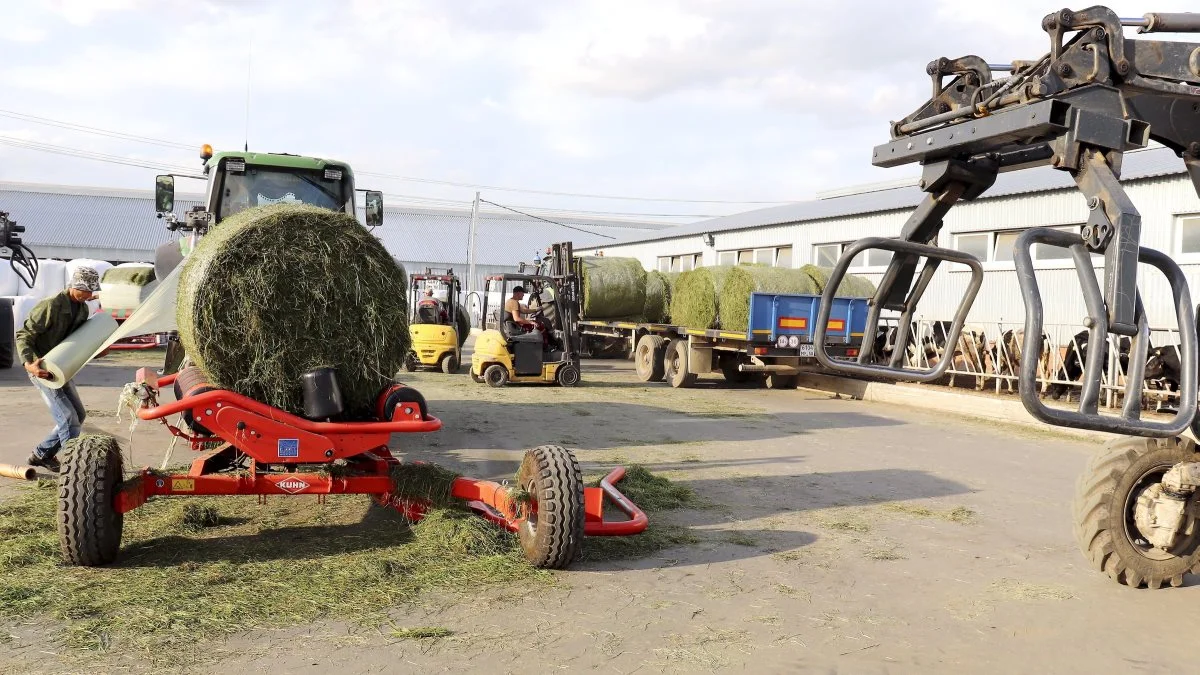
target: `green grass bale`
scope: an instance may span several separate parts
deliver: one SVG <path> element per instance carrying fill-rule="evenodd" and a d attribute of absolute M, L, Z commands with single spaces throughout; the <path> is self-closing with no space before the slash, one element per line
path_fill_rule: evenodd
<path fill-rule="evenodd" d="M 674 284 L 670 307 L 671 323 L 693 329 L 702 330 L 719 327 L 718 306 L 719 293 L 732 266 L 717 266 L 715 267 L 703 267 L 690 271 L 681 273 Z"/>
<path fill-rule="evenodd" d="M 583 293 L 582 316 L 588 319 L 610 319 L 641 316 L 645 305 L 647 280 L 646 273 L 637 259 L 624 257 L 582 256 L 581 260 Z"/>
<path fill-rule="evenodd" d="M 273 205 L 246 210 L 220 223 L 199 242 L 184 264 L 179 287 L 177 317 L 181 341 L 189 357 L 209 376 L 211 383 L 298 415 L 303 409 L 301 375 L 317 367 L 334 367 L 349 416 L 368 417 L 377 394 L 402 366 L 410 348 L 405 274 L 378 239 L 349 215 L 309 206 Z"/>
<path fill-rule="evenodd" d="M 729 272 L 718 298 L 718 306 L 721 329 L 742 332 L 748 330 L 750 301 L 751 293 L 756 292 L 808 294 L 819 294 L 817 286 L 809 275 L 800 269 L 753 266 L 746 265 L 733 268 Z"/>
<path fill-rule="evenodd" d="M 645 302 L 642 316 L 647 323 L 666 323 L 669 319 L 671 285 L 666 275 L 656 271 L 650 271 L 646 277 L 646 283 Z"/>

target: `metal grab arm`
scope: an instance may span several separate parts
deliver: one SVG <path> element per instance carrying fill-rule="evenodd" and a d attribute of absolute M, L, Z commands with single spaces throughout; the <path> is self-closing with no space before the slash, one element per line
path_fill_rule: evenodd
<path fill-rule="evenodd" d="M 1149 437 L 1169 437 L 1178 435 L 1194 423 L 1197 411 L 1197 337 L 1194 313 L 1187 282 L 1181 270 L 1170 257 L 1153 249 L 1139 248 L 1138 261 L 1158 268 L 1168 280 L 1176 308 L 1180 339 L 1179 349 L 1181 364 L 1180 399 L 1178 413 L 1167 423 L 1140 420 L 1141 393 L 1149 341 L 1149 329 L 1139 293 L 1134 299 L 1137 330 L 1131 341 L 1124 405 L 1121 415 L 1100 415 L 1098 406 L 1104 360 L 1102 356 L 1110 331 L 1105 303 L 1095 276 L 1090 256 L 1079 235 L 1047 228 L 1032 228 L 1019 236 L 1014 246 L 1014 262 L 1026 312 L 1024 341 L 1019 376 L 1019 389 L 1023 405 L 1032 416 L 1045 423 L 1073 428 Z M 1078 412 L 1051 408 L 1042 403 L 1037 392 L 1037 363 L 1042 350 L 1043 305 L 1032 262 L 1032 247 L 1035 243 L 1069 249 L 1074 260 L 1088 313 L 1085 323 L 1089 330 L 1089 348 Z"/>
<path fill-rule="evenodd" d="M 960 251 L 901 240 L 873 237 L 857 240 L 848 246 L 831 273 L 822 297 L 814 334 L 815 355 L 819 363 L 827 369 L 856 375 L 922 382 L 931 382 L 943 376 L 954 359 L 944 357 L 931 369 L 909 369 L 901 367 L 905 346 L 908 342 L 913 313 L 938 267 L 942 261 L 964 264 L 970 268 L 971 278 L 966 292 L 954 316 L 947 338 L 947 345 L 956 345 L 967 316 L 983 282 L 983 267 L 974 256 Z M 826 343 L 827 326 L 837 289 L 846 274 L 851 261 L 860 253 L 869 249 L 882 249 L 907 256 L 894 256 L 890 267 L 905 263 L 899 258 L 924 257 L 926 261 L 916 282 L 905 299 L 897 337 L 897 350 L 888 366 L 865 364 L 867 355 L 873 353 L 874 341 L 880 327 L 880 314 L 885 294 L 897 291 L 881 285 L 872 299 L 867 321 L 859 351 L 859 363 L 834 360 L 828 353 Z"/>

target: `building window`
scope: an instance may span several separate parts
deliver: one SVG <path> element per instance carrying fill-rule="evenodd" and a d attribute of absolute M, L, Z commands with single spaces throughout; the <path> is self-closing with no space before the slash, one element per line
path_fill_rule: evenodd
<path fill-rule="evenodd" d="M 983 262 L 992 262 L 1009 263 L 1013 261 L 1014 247 L 1017 239 L 1024 230 L 1007 230 L 1002 231 L 955 234 L 955 249 L 970 254 Z M 1038 244 L 1033 247 L 1032 259 L 1043 261 L 1070 260 L 1072 256 L 1068 248 Z M 1059 226 L 1052 229 L 1068 232 L 1078 232 L 1079 226 Z M 1196 237 L 1200 244 L 1200 234 Z"/>
<path fill-rule="evenodd" d="M 792 247 L 787 245 L 782 247 L 770 247 L 724 251 L 719 251 L 717 260 L 719 265 L 753 264 L 768 266 L 791 267 L 792 263 Z"/>
<path fill-rule="evenodd" d="M 657 260 L 657 270 L 664 273 L 673 272 L 682 272 L 691 270 L 702 266 L 702 254 L 697 253 L 672 256 L 660 256 Z"/>
<path fill-rule="evenodd" d="M 1178 252 L 1181 254 L 1200 254 L 1200 216 L 1192 216 L 1183 218 L 1178 221 Z"/>
<path fill-rule="evenodd" d="M 860 269 L 885 267 L 891 262 L 892 252 L 880 249 L 869 249 L 859 253 L 851 262 L 848 269 Z M 833 267 L 837 262 L 851 242 L 824 244 L 814 246 L 814 264 L 820 267 Z"/>
<path fill-rule="evenodd" d="M 820 267 L 831 267 L 835 265 L 843 250 L 844 244 L 839 243 L 837 244 L 825 244 L 814 246 L 814 264 Z"/>

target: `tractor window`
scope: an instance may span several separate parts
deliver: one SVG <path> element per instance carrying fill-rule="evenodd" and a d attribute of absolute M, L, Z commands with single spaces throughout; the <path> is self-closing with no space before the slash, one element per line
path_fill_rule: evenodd
<path fill-rule="evenodd" d="M 342 210 L 345 203 L 341 180 L 325 180 L 318 172 L 276 170 L 252 167 L 248 167 L 244 174 L 225 173 L 218 212 L 219 219 L 223 219 L 251 207 L 278 203 L 307 204 L 332 210 Z"/>

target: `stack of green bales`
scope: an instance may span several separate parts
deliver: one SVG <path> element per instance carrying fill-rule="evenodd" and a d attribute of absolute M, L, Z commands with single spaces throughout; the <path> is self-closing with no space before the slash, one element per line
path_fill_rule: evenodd
<path fill-rule="evenodd" d="M 693 329 L 720 329 L 741 332 L 748 330 L 750 298 L 753 292 L 806 294 L 813 295 L 821 294 L 828 279 L 829 270 L 809 265 L 799 269 L 770 267 L 755 265 L 737 265 L 700 268 L 680 275 L 673 288 L 670 313 L 673 322 Z M 868 297 L 874 294 L 874 286 L 865 278 L 848 275 L 839 288 L 838 295 L 849 297 Z"/>
<path fill-rule="evenodd" d="M 177 317 L 181 341 L 189 357 L 205 372 L 211 383 L 296 414 L 303 412 L 302 375 L 319 367 L 334 367 L 349 417 L 367 417 L 379 392 L 399 369 L 410 351 L 406 276 L 380 242 L 349 215 L 308 206 L 276 205 L 248 209 L 226 220 L 204 237 L 186 261 L 180 277 Z"/>
<path fill-rule="evenodd" d="M 671 285 L 665 276 L 657 272 L 646 273 L 638 259 L 625 257 L 581 256 L 583 297 L 581 311 L 583 318 L 593 320 L 620 320 L 659 323 L 667 320 Z"/>

